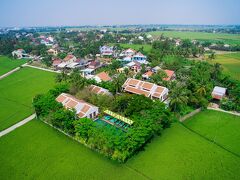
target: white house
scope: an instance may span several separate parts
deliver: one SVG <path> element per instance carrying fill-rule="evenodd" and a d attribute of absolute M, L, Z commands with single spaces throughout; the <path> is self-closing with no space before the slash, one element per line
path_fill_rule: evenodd
<path fill-rule="evenodd" d="M 152 99 L 158 99 L 163 102 L 164 101 L 167 99 L 169 90 L 165 87 L 156 85 L 156 84 L 151 83 L 135 79 L 131 78 L 128 78 L 125 82 L 122 87 L 125 92 L 133 93 L 134 94 L 143 95 Z"/>
<path fill-rule="evenodd" d="M 215 99 L 220 100 L 226 96 L 226 93 L 227 89 L 222 87 L 216 86 L 215 86 L 212 92 L 212 98 Z"/>
<path fill-rule="evenodd" d="M 147 57 L 141 53 L 139 52 L 137 53 L 132 57 L 132 61 L 137 61 L 141 63 L 142 65 L 142 63 L 145 64 L 147 63 Z"/>
<path fill-rule="evenodd" d="M 119 56 L 121 57 L 125 57 L 132 56 L 136 53 L 136 51 L 130 48 L 129 49 L 122 51 Z"/>
<path fill-rule="evenodd" d="M 99 109 L 98 107 L 86 102 L 82 100 L 80 100 L 71 95 L 66 93 L 61 93 L 56 99 L 56 101 L 60 103 L 67 109 L 74 109 L 79 118 L 83 118 L 87 117 L 88 118 L 95 119 L 99 113 Z"/>
<path fill-rule="evenodd" d="M 113 47 L 114 46 L 102 46 L 99 48 L 101 55 L 105 56 L 109 56 L 113 55 L 114 52 Z"/>
<path fill-rule="evenodd" d="M 19 59 L 26 58 L 27 59 L 32 57 L 26 53 L 25 50 L 21 49 L 18 49 L 14 51 L 13 50 L 12 55 L 13 57 L 17 57 Z"/>

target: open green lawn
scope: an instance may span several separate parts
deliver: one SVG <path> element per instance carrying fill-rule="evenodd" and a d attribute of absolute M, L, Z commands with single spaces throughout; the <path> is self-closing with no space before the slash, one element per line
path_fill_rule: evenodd
<path fill-rule="evenodd" d="M 237 80 L 240 80 L 240 53 L 228 53 L 230 54 L 226 54 L 216 55 L 216 59 L 212 60 L 209 60 L 210 63 L 218 63 L 222 64 L 223 69 L 225 73 L 229 75 L 233 78 Z"/>
<path fill-rule="evenodd" d="M 221 112 L 211 110 L 208 110 L 201 112 L 198 114 L 187 120 L 184 124 L 191 129 L 204 136 L 212 140 L 221 145 L 227 149 L 239 155 L 240 157 L 240 117 L 238 116 L 233 115 Z"/>
<path fill-rule="evenodd" d="M 221 41 L 225 43 L 225 44 L 236 45 L 240 45 L 240 35 L 234 34 L 214 33 L 196 32 L 190 32 L 172 31 L 154 31 L 156 32 L 151 32 L 148 34 L 154 35 L 152 36 L 157 37 L 161 35 L 162 34 L 167 37 L 177 38 L 184 39 L 192 39 L 205 41 L 216 42 Z"/>
<path fill-rule="evenodd" d="M 164 131 L 163 135 L 154 139 L 146 148 L 124 164 L 119 164 L 105 158 L 97 153 L 92 151 L 80 144 L 70 139 L 58 131 L 39 121 L 35 120 L 1 138 L 0 139 L 0 161 L 2 165 L 0 168 L 0 174 L 3 179 L 185 179 L 238 179 L 240 175 L 240 158 L 235 156 L 195 134 L 190 131 L 178 123 L 176 123 L 170 128 Z"/>
<path fill-rule="evenodd" d="M 32 99 L 36 94 L 45 92 L 54 86 L 54 80 L 55 74 L 53 73 L 43 71 L 35 69 L 25 67 L 5 78 L 0 81 L 0 110 L 1 108 L 0 115 L 0 131 L 6 128 L 27 117 L 33 113 L 32 103 Z"/>
<path fill-rule="evenodd" d="M 0 75 L 2 75 L 19 66 L 27 62 L 27 60 L 17 59 L 11 59 L 5 56 L 0 56 Z"/>

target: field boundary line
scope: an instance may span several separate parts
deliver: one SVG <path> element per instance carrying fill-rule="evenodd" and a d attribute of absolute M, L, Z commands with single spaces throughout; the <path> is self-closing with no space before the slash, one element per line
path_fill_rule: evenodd
<path fill-rule="evenodd" d="M 17 128 L 18 128 L 32 120 L 36 117 L 36 114 L 32 114 L 32 115 L 26 118 L 10 127 L 0 132 L 0 137 L 1 137 L 13 131 Z"/>
<path fill-rule="evenodd" d="M 240 116 L 240 113 L 237 112 L 227 111 L 224 110 L 219 108 L 213 108 L 209 107 L 206 109 L 213 110 L 226 113 L 238 116 Z"/>
<path fill-rule="evenodd" d="M 19 67 L 16 68 L 0 76 L 0 80 L 5 78 L 6 77 L 19 70 L 21 68 Z"/>
<path fill-rule="evenodd" d="M 209 138 L 206 137 L 199 133 L 188 127 L 183 123 L 180 123 L 181 125 L 193 133 L 199 136 L 207 141 L 208 141 L 214 144 L 224 150 L 237 157 L 240 158 L 240 155 L 226 148 L 222 145 Z"/>
<path fill-rule="evenodd" d="M 57 73 L 61 73 L 61 72 L 48 69 L 34 66 L 27 64 L 21 65 L 24 67 L 28 67 L 37 69 L 49 72 Z"/>
<path fill-rule="evenodd" d="M 147 179 L 151 180 L 153 178 L 151 178 L 139 171 L 134 168 L 131 167 L 125 164 L 123 164 L 125 168 L 126 167 L 128 169 L 129 169 L 142 176 Z"/>

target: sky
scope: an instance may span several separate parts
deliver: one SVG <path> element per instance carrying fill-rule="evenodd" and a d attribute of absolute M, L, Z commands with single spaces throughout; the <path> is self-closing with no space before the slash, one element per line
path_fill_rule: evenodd
<path fill-rule="evenodd" d="M 0 0 L 0 27 L 16 27 L 39 26 L 70 26 L 93 25 L 109 25 L 132 24 L 240 24 L 240 0 Z"/>

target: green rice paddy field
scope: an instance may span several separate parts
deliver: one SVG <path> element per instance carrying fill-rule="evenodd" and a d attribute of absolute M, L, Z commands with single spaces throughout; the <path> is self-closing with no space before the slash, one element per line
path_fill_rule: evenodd
<path fill-rule="evenodd" d="M 225 73 L 229 75 L 233 78 L 237 80 L 240 80 L 240 53 L 231 53 L 227 54 L 221 54 L 216 56 L 216 59 L 212 60 L 209 60 L 210 63 L 218 63 L 222 64 L 223 69 Z"/>
<path fill-rule="evenodd" d="M 0 110 L 1 108 L 0 115 L 0 130 L 6 129 L 17 122 L 27 117 L 33 113 L 32 103 L 32 99 L 36 94 L 45 92 L 54 86 L 54 79 L 55 75 L 54 73 L 46 72 L 39 70 L 25 67 L 5 78 L 0 81 Z"/>
<path fill-rule="evenodd" d="M 201 112 L 197 115 L 187 120 L 184 124 L 191 129 L 209 139 L 219 144 L 232 152 L 236 153 L 240 156 L 240 130 L 239 132 L 240 126 L 240 116 L 238 116 L 227 114 L 223 112 L 214 111 L 208 110 Z"/>
<path fill-rule="evenodd" d="M 17 59 L 11 59 L 5 56 L 0 56 L 0 75 L 2 75 L 21 65 L 27 62 L 27 60 Z"/>
<path fill-rule="evenodd" d="M 240 45 L 240 35 L 234 34 L 215 33 L 196 32 L 190 32 L 172 31 L 154 31 L 156 32 L 151 32 L 148 34 L 154 35 L 152 36 L 157 37 L 161 35 L 162 34 L 167 37 L 177 38 L 184 39 L 193 39 L 203 41 L 217 42 L 220 41 L 226 43 L 224 44 L 236 45 Z"/>
<path fill-rule="evenodd" d="M 0 179 L 105 179 L 185 179 L 239 179 L 240 175 L 239 138 L 240 118 L 228 114 L 211 111 L 203 111 L 185 122 L 184 126 L 179 123 L 174 123 L 170 128 L 165 130 L 161 136 L 155 138 L 140 152 L 123 164 L 110 160 L 80 144 L 40 121 L 34 120 L 6 135 L 0 138 Z M 54 78 L 55 74 L 30 68 L 24 68 L 0 81 L 0 124 L 2 129 L 11 125 L 29 115 L 33 112 L 31 103 L 34 96 L 39 93 L 48 91 L 54 84 Z M 206 138 L 213 140 L 224 147 L 224 149 L 208 140 Z M 195 133 L 187 128 L 190 128 L 198 133 Z"/>
<path fill-rule="evenodd" d="M 61 133 L 40 121 L 34 120 L 7 135 L 0 138 L 0 161 L 3 165 L 0 168 L 0 174 L 3 179 L 133 179 L 212 179 L 238 179 L 240 175 L 240 158 L 230 153 L 190 131 L 179 123 L 174 123 L 172 127 L 164 131 L 161 137 L 156 138 L 146 146 L 145 150 L 141 151 L 125 164 L 120 164 L 107 159 L 96 152 L 92 151 L 80 144 L 70 139 Z"/>

